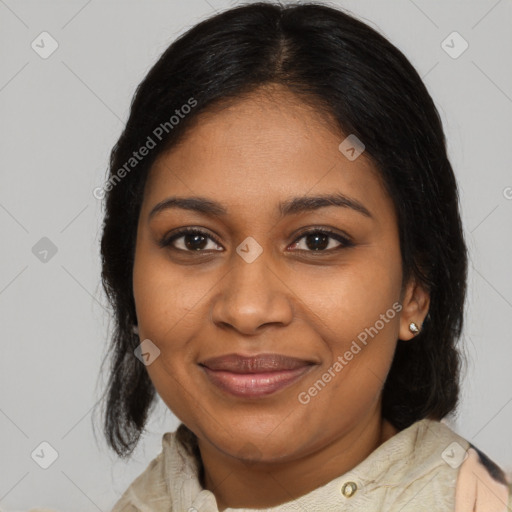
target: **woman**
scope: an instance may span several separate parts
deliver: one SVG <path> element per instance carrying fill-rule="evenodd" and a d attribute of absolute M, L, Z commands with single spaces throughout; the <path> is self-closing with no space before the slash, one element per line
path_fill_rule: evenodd
<path fill-rule="evenodd" d="M 123 494 L 113 511 L 348 510 L 505 511 L 512 498 L 506 474 L 480 451 L 440 421 L 458 405 L 460 356 L 456 345 L 462 330 L 468 260 L 459 212 L 457 187 L 438 112 L 420 77 L 400 51 L 370 27 L 339 10 L 315 4 L 286 5 L 259 3 L 232 9 L 200 23 L 171 44 L 138 87 L 125 130 L 112 151 L 101 248 L 103 284 L 115 313 L 104 429 L 111 448 L 124 457 L 136 446 L 157 393 L 181 422 L 177 431 L 163 434 L 163 451 Z"/>

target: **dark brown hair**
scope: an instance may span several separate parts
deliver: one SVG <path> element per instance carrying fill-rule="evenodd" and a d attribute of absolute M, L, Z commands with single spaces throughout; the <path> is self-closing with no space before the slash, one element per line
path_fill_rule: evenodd
<path fill-rule="evenodd" d="M 136 316 L 132 286 L 132 276 L 137 225 L 147 175 L 156 157 L 173 146 L 203 113 L 224 101 L 235 99 L 266 84 L 280 84 L 326 113 L 344 134 L 355 134 L 365 145 L 365 154 L 371 158 L 394 203 L 398 218 L 404 282 L 414 276 L 430 291 L 431 303 L 421 333 L 408 343 L 400 340 L 383 391 L 383 416 L 400 430 L 425 417 L 439 420 L 456 409 L 459 395 L 460 355 L 456 345 L 462 331 L 467 271 L 467 254 L 459 212 L 457 183 L 447 155 L 445 138 L 439 114 L 420 76 L 402 53 L 374 29 L 341 10 L 318 4 L 281 4 L 264 2 L 237 7 L 213 16 L 190 29 L 169 46 L 136 89 L 126 127 L 111 152 L 109 178 L 111 185 L 106 189 L 104 222 L 101 242 L 102 282 L 113 312 L 115 324 L 108 355 L 110 363 L 108 387 L 105 391 L 104 431 L 110 447 L 121 457 L 134 451 L 157 394 L 145 368 L 133 354 L 140 340 L 132 331 Z M 111 180 L 141 146 L 155 133 L 163 135 L 154 149 L 120 180 Z M 176 111 L 183 113 L 176 124 L 168 121 Z M 180 110 L 192 99 L 196 102 L 193 108 Z"/>

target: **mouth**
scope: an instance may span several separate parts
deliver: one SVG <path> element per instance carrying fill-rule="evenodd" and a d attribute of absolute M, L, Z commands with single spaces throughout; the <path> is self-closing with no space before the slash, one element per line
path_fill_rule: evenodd
<path fill-rule="evenodd" d="M 250 398 L 258 398 L 267 396 L 292 385 L 314 368 L 317 362 L 276 354 L 262 354 L 255 356 L 243 356 L 236 354 L 229 355 L 208 359 L 199 364 L 211 383 L 226 392 L 237 397 Z"/>

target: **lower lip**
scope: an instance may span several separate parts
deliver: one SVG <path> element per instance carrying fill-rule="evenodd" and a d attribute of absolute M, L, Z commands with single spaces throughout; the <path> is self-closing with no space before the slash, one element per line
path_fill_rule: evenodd
<path fill-rule="evenodd" d="M 228 392 L 235 396 L 247 398 L 257 398 L 266 396 L 291 385 L 302 377 L 312 369 L 313 365 L 308 365 L 292 370 L 286 370 L 262 373 L 245 374 L 219 370 L 212 370 L 209 368 L 201 366 L 212 383 L 223 390 Z"/>

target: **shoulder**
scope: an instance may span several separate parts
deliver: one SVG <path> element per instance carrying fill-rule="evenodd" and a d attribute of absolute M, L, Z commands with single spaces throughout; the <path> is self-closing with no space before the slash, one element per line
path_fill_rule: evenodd
<path fill-rule="evenodd" d="M 162 437 L 162 450 L 148 465 L 146 469 L 133 481 L 115 504 L 111 512 L 167 512 L 182 508 L 181 503 L 191 501 L 202 491 L 198 479 L 198 469 L 197 462 L 186 439 L 180 433 L 183 429 L 180 424 L 177 431 L 164 433 Z"/>
<path fill-rule="evenodd" d="M 426 418 L 395 434 L 372 457 L 382 464 L 382 471 L 372 484 L 377 492 L 380 487 L 385 489 L 384 504 L 396 507 L 403 512 L 411 510 L 416 512 L 428 510 L 466 512 L 507 512 L 507 505 L 512 499 L 510 495 L 510 483 L 506 474 L 492 461 L 467 440 L 456 432 L 445 422 Z"/>
<path fill-rule="evenodd" d="M 170 510 L 169 494 L 167 483 L 168 461 L 174 448 L 174 432 L 168 432 L 163 434 L 162 439 L 162 450 L 156 457 L 151 460 L 146 468 L 129 486 L 124 492 L 114 506 L 111 512 L 135 512 L 151 510 L 155 512 Z"/>
<path fill-rule="evenodd" d="M 454 512 L 506 512 L 508 505 L 512 504 L 512 484 L 511 475 L 507 473 L 472 443 L 457 433 L 445 422 L 426 419 L 419 423 L 420 427 L 417 433 L 415 452 L 419 467 L 429 474 L 433 469 L 438 477 L 438 487 L 448 497 L 453 497 Z"/>
<path fill-rule="evenodd" d="M 504 512 L 512 507 L 512 484 L 511 475 L 506 473 L 484 453 L 470 442 L 469 446 L 464 455 L 459 469 L 456 487 L 455 512 Z"/>
<path fill-rule="evenodd" d="M 164 455 L 162 451 L 160 454 L 151 461 L 143 472 L 132 482 L 112 508 L 112 512 L 136 512 L 146 510 L 148 505 L 162 500 L 162 496 L 166 496 L 166 485 L 164 475 Z M 161 509 L 155 507 L 155 511 Z"/>

